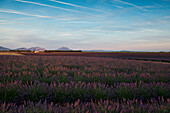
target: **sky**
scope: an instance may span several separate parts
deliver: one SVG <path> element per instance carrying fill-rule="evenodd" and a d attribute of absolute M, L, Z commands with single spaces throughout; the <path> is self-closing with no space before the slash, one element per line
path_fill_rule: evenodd
<path fill-rule="evenodd" d="M 0 0 L 0 46 L 7 47 L 13 49 L 23 47 L 29 48 L 30 47 L 40 47 L 48 49 L 57 49 L 63 46 L 65 46 L 71 49 L 92 50 L 113 50 L 117 51 L 121 50 L 142 51 L 170 51 L 170 0 Z"/>

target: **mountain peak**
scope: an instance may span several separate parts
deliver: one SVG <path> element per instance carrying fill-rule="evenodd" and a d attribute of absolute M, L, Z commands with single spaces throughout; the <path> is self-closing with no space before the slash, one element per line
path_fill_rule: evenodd
<path fill-rule="evenodd" d="M 30 50 L 33 51 L 44 51 L 46 49 L 44 48 L 36 47 L 27 48 Z"/>
<path fill-rule="evenodd" d="M 7 48 L 0 46 L 0 50 L 2 51 L 6 51 L 11 49 Z"/>
<path fill-rule="evenodd" d="M 32 47 L 28 48 L 22 47 L 23 48 L 18 48 L 15 50 L 25 50 L 38 51 L 44 51 L 46 49 L 44 48 L 36 47 Z"/>
<path fill-rule="evenodd" d="M 72 50 L 67 47 L 61 47 L 57 49 L 60 50 Z"/>

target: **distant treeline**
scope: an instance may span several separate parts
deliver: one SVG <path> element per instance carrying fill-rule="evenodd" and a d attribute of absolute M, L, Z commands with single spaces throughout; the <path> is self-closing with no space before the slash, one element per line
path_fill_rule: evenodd
<path fill-rule="evenodd" d="M 10 50 L 10 52 L 33 52 L 30 50 Z"/>
<path fill-rule="evenodd" d="M 0 52 L 9 52 L 11 50 L 0 50 Z"/>
<path fill-rule="evenodd" d="M 80 50 L 46 50 L 43 52 L 83 52 Z"/>

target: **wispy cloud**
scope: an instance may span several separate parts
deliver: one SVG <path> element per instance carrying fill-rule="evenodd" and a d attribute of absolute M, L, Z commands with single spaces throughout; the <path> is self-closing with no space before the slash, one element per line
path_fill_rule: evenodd
<path fill-rule="evenodd" d="M 11 24 L 21 24 L 21 22 L 15 22 L 7 21 L 3 22 L 5 21 L 2 22 L 0 21 L 1 26 L 3 23 L 3 25 L 8 24 L 8 25 Z"/>
<path fill-rule="evenodd" d="M 57 19 L 50 16 L 49 16 L 35 15 L 26 13 L 20 12 L 13 10 L 8 9 L 6 10 L 7 9 L 3 10 L 0 9 L 0 12 L 9 13 L 18 14 L 27 16 L 31 16 L 35 17 L 44 18 Z"/>
<path fill-rule="evenodd" d="M 50 16 L 36 15 L 22 12 L 14 11 L 16 10 L 6 9 L 0 9 L 0 12 L 7 13 L 17 14 L 22 15 L 35 17 L 42 18 L 52 19 L 57 20 L 69 21 L 70 20 L 78 20 L 83 18 L 58 18 L 51 16 Z"/>
<path fill-rule="evenodd" d="M 123 8 L 123 7 L 113 4 L 113 1 L 109 1 L 105 3 L 109 4 L 107 5 L 113 6 L 117 8 Z"/>
<path fill-rule="evenodd" d="M 116 8 L 121 8 L 123 7 L 119 6 L 111 4 L 111 6 L 118 7 Z"/>
<path fill-rule="evenodd" d="M 128 5 L 132 6 L 141 10 L 146 11 L 148 10 L 144 9 L 141 7 L 131 3 L 122 1 L 120 0 L 115 0 L 115 1 Z"/>
<path fill-rule="evenodd" d="M 36 5 L 48 7 L 58 9 L 67 11 L 72 12 L 84 14 L 88 14 L 92 15 L 92 14 L 78 11 L 64 8 L 60 7 L 58 7 L 50 5 L 40 3 L 28 1 L 18 0 L 14 0 L 16 1 L 25 3 L 34 4 Z"/>
<path fill-rule="evenodd" d="M 75 36 L 73 37 L 77 36 L 80 37 L 78 36 L 82 36 L 82 34 L 72 33 L 62 33 L 58 35 L 60 36 L 64 37 L 62 36 L 66 37 L 70 37 L 71 35 L 71 37 Z"/>
<path fill-rule="evenodd" d="M 58 3 L 67 5 L 80 8 L 93 10 L 94 11 L 103 12 L 106 13 L 104 11 L 92 8 L 82 6 L 78 5 L 65 2 L 63 2 L 56 0 L 48 0 L 50 1 Z"/>
<path fill-rule="evenodd" d="M 170 19 L 170 16 L 165 16 L 162 18 L 169 19 Z"/>
<path fill-rule="evenodd" d="M 12 24 L 22 24 L 21 20 L 22 21 L 27 20 L 32 20 L 34 18 L 32 17 L 27 17 L 25 18 L 21 18 L 9 19 L 5 19 L 1 20 L 0 18 L 0 24 L 9 24 L 7 25 Z"/>
<path fill-rule="evenodd" d="M 154 2 L 152 2 L 153 4 L 157 6 L 162 7 L 162 6 Z"/>

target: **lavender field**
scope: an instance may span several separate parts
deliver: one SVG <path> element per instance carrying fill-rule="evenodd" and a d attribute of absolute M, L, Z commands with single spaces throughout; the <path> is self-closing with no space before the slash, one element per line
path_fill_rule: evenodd
<path fill-rule="evenodd" d="M 27 56 L 0 56 L 0 112 L 48 112 L 56 113 L 59 112 L 80 112 L 84 113 L 93 112 L 113 112 L 144 113 L 148 112 L 157 113 L 170 113 L 170 63 L 156 63 L 122 59 L 106 58 L 95 57 L 75 56 Z"/>

